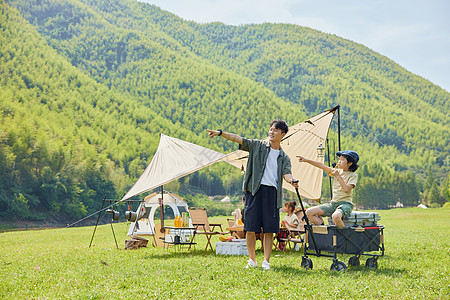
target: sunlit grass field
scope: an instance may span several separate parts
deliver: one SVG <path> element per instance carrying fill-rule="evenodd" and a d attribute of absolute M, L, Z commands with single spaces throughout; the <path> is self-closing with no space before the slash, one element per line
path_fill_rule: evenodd
<path fill-rule="evenodd" d="M 143 299 L 147 298 L 176 299 L 215 299 L 219 298 L 246 299 L 278 298 L 293 299 L 376 299 L 380 298 L 401 299 L 450 299 L 450 209 L 429 209 L 409 208 L 378 211 L 382 219 L 380 223 L 385 225 L 385 256 L 378 259 L 378 269 L 371 270 L 364 267 L 365 259 L 361 261 L 361 266 L 349 269 L 345 272 L 330 272 L 331 258 L 310 256 L 314 264 L 313 270 L 305 270 L 300 267 L 302 253 L 293 251 L 274 251 L 271 260 L 271 270 L 264 272 L 261 268 L 245 269 L 247 256 L 222 256 L 204 250 L 207 238 L 197 235 L 195 249 L 178 251 L 149 247 L 136 250 L 123 250 L 129 223 L 114 223 L 114 228 L 119 245 L 117 250 L 109 224 L 98 227 L 94 240 L 94 246 L 89 248 L 93 227 L 8 232 L 0 233 L 0 299 Z M 226 217 L 215 217 L 209 221 L 226 223 Z M 262 262 L 263 254 L 260 250 L 256 253 L 258 264 Z M 340 255 L 339 259 L 347 263 L 349 255 Z M 213 236 L 214 243 L 219 239 Z"/>

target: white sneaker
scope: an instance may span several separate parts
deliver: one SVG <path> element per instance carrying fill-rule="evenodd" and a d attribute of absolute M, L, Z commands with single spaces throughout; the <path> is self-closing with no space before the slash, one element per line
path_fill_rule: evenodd
<path fill-rule="evenodd" d="M 270 268 L 270 263 L 265 260 L 264 260 L 262 264 L 262 268 L 265 270 L 269 270 Z"/>
<path fill-rule="evenodd" d="M 257 263 L 251 259 L 249 259 L 246 268 L 252 268 L 257 267 Z"/>

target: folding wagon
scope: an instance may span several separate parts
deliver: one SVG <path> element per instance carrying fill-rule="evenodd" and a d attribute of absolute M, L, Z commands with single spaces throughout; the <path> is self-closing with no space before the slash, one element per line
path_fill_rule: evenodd
<path fill-rule="evenodd" d="M 307 269 L 313 269 L 313 264 L 308 255 L 331 257 L 334 259 L 330 269 L 337 271 L 346 271 L 347 265 L 343 262 L 338 260 L 337 254 L 347 254 L 354 255 L 348 260 L 348 265 L 353 266 L 360 266 L 360 256 L 369 256 L 365 263 L 366 267 L 373 269 L 377 269 L 378 265 L 377 259 L 384 255 L 384 240 L 383 235 L 384 225 L 375 225 L 363 226 L 345 227 L 339 230 L 335 225 L 321 226 L 306 226 L 306 235 L 304 245 L 304 254 L 302 258 L 301 266 Z"/>
<path fill-rule="evenodd" d="M 311 225 L 305 211 L 298 189 L 295 189 L 305 216 L 305 220 L 306 224 L 305 229 L 306 232 L 303 244 L 304 254 L 302 258 L 301 266 L 306 269 L 313 269 L 313 262 L 307 255 L 331 257 L 334 259 L 330 269 L 336 271 L 346 271 L 347 265 L 343 262 L 338 260 L 337 254 L 349 254 L 353 255 L 347 263 L 351 266 L 360 266 L 360 256 L 370 256 L 366 261 L 365 265 L 371 269 L 378 269 L 378 258 L 384 255 L 384 240 L 383 231 L 385 227 L 376 223 L 381 219 L 377 213 L 369 212 L 352 212 L 348 219 L 344 219 L 345 228 L 339 229 L 330 221 L 330 225 Z"/>

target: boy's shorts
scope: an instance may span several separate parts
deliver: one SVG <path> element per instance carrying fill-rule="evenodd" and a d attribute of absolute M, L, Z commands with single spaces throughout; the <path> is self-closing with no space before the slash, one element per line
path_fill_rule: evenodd
<path fill-rule="evenodd" d="M 344 219 L 348 217 L 352 211 L 354 206 L 352 203 L 344 201 L 332 201 L 329 203 L 327 203 L 319 205 L 318 207 L 322 209 L 327 217 L 331 217 L 333 213 L 337 210 L 340 210 L 343 216 L 342 218 Z"/>
<path fill-rule="evenodd" d="M 246 192 L 245 197 L 244 224 L 244 231 L 248 231 L 258 233 L 260 233 L 262 227 L 264 233 L 277 233 L 281 230 L 279 226 L 280 220 L 279 211 L 276 206 L 277 202 L 277 191 L 275 187 L 261 185 L 255 195 L 252 195 L 251 192 Z"/>

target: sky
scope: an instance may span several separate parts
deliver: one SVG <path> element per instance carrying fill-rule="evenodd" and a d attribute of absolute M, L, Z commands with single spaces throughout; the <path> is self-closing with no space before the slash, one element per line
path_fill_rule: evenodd
<path fill-rule="evenodd" d="M 353 41 L 362 44 L 394 61 L 409 71 L 426 79 L 450 92 L 450 0 L 444 0 L 140 0 L 148 3 L 153 4 L 184 19 L 201 23 L 220 22 L 230 25 L 259 24 L 266 22 L 277 23 L 286 23 L 309 27 L 323 32 L 333 34 Z"/>

